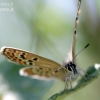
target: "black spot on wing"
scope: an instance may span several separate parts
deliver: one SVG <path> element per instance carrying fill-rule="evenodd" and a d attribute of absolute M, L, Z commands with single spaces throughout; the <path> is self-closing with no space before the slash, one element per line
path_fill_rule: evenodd
<path fill-rule="evenodd" d="M 31 60 L 27 60 L 29 63 L 29 65 L 33 65 L 33 61 Z"/>
<path fill-rule="evenodd" d="M 22 55 L 25 55 L 25 53 L 22 53 Z"/>
<path fill-rule="evenodd" d="M 32 60 L 28 60 L 28 62 L 34 62 Z"/>
<path fill-rule="evenodd" d="M 7 52 L 8 55 L 11 53 Z"/>
<path fill-rule="evenodd" d="M 16 59 L 13 59 L 13 61 L 16 61 Z"/>
<path fill-rule="evenodd" d="M 26 62 L 22 62 L 25 64 L 26 66 Z"/>
<path fill-rule="evenodd" d="M 22 54 L 21 53 L 20 58 L 25 59 L 26 59 L 24 55 Z"/>
<path fill-rule="evenodd" d="M 12 53 L 12 56 L 14 56 L 14 53 Z"/>
<path fill-rule="evenodd" d="M 33 58 L 34 61 L 37 61 L 39 59 L 37 58 Z"/>
<path fill-rule="evenodd" d="M 40 68 L 38 69 L 43 70 L 43 68 Z"/>
<path fill-rule="evenodd" d="M 33 63 L 31 62 L 29 62 L 29 65 L 33 65 Z"/>
<path fill-rule="evenodd" d="M 57 71 L 59 70 L 55 70 L 55 73 L 59 72 Z"/>
<path fill-rule="evenodd" d="M 13 48 L 14 54 L 16 52 L 15 48 L 14 50 Z"/>
<path fill-rule="evenodd" d="M 22 61 L 20 58 L 19 61 Z"/>

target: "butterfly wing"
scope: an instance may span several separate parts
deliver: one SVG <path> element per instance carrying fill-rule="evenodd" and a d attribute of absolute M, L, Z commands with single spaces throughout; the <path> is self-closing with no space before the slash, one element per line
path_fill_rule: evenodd
<path fill-rule="evenodd" d="M 1 54 L 10 61 L 23 65 L 27 65 L 30 66 L 30 65 L 33 67 L 28 67 L 21 69 L 21 75 L 28 76 L 30 76 L 34 78 L 40 79 L 47 78 L 45 79 L 50 78 L 58 78 L 62 80 L 64 80 L 66 75 L 67 75 L 68 71 L 67 69 L 58 63 L 49 59 L 39 56 L 30 52 L 15 48 L 9 47 L 2 47 L 1 50 Z M 57 70 L 58 68 L 62 68 L 58 71 Z"/>
<path fill-rule="evenodd" d="M 2 47 L 1 50 L 1 54 L 10 61 L 23 65 L 26 65 L 31 66 L 29 65 L 35 66 L 33 65 L 38 66 L 44 65 L 44 67 L 57 68 L 62 67 L 60 66 L 63 66 L 58 63 L 49 59 L 39 56 L 30 52 L 15 48 L 9 47 Z"/>
<path fill-rule="evenodd" d="M 79 20 L 79 16 L 81 12 L 80 8 L 81 4 L 81 0 L 79 0 L 78 3 L 78 9 L 77 14 L 75 20 L 74 35 L 73 33 L 72 47 L 71 51 L 72 57 L 72 59 L 71 62 L 75 56 L 75 45 L 76 41 L 77 29 L 78 24 Z"/>
<path fill-rule="evenodd" d="M 54 78 L 58 78 L 62 80 L 63 81 L 64 81 L 67 74 L 68 74 L 67 70 L 63 68 L 58 71 L 57 70 L 56 72 L 57 68 L 51 68 L 45 67 L 41 65 L 42 66 L 34 66 L 23 68 L 20 70 L 20 75 L 25 76 L 30 76 L 31 78 L 40 79 L 48 79 L 52 78 L 50 79 Z"/>
<path fill-rule="evenodd" d="M 71 61 L 72 61 L 75 55 L 75 49 L 76 37 L 76 33 L 74 32 L 72 43 L 72 47 L 71 52 L 72 57 Z"/>

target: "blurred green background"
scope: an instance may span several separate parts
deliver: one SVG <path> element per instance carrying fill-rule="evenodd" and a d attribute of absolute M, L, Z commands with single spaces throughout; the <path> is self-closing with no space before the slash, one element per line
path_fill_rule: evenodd
<path fill-rule="evenodd" d="M 67 57 L 67 53 L 70 51 L 74 26 L 74 21 L 76 16 L 77 6 L 77 0 L 0 0 L 0 47 L 4 46 L 8 46 L 22 49 L 27 50 L 42 56 L 53 60 L 57 62 L 62 63 L 65 58 Z M 17 65 L 9 62 L 2 56 L 0 56 L 0 100 L 46 100 L 53 94 L 58 92 L 63 89 L 64 85 L 64 83 L 59 80 L 53 81 L 43 81 L 20 76 L 18 71 L 24 66 Z M 77 38 L 76 49 L 76 53 L 82 49 L 87 43 L 90 43 L 90 46 L 80 54 L 77 57 L 76 61 L 78 66 L 84 69 L 85 70 L 91 65 L 95 64 L 96 63 L 100 63 L 100 1 L 98 0 L 82 0 L 81 11 L 80 19 L 78 27 Z M 83 89 L 72 94 L 67 97 L 68 100 L 100 100 L 100 78 L 97 79 L 97 80 L 89 85 Z M 11 7 L 14 8 L 14 11 L 2 11 L 1 12 L 2 8 L 7 8 L 11 9 Z"/>

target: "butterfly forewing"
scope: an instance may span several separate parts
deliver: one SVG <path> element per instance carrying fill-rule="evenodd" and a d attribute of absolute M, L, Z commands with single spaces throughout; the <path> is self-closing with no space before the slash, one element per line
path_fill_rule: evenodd
<path fill-rule="evenodd" d="M 1 50 L 1 54 L 3 55 L 9 60 L 13 62 L 18 63 L 22 65 L 29 65 L 27 66 L 32 65 L 34 65 L 39 66 L 44 65 L 45 67 L 58 68 L 62 66 L 63 65 L 61 65 L 58 63 L 49 59 L 42 57 L 27 51 L 21 50 L 16 48 L 6 47 L 2 47 Z"/>

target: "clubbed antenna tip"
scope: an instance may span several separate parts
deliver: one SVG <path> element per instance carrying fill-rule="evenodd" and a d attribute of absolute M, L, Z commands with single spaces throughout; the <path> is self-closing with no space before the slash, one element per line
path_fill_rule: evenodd
<path fill-rule="evenodd" d="M 78 54 L 82 52 L 83 50 L 89 46 L 89 42 L 84 48 L 77 53 L 73 59 L 74 60 Z"/>
<path fill-rule="evenodd" d="M 89 43 L 83 48 L 87 48 L 90 44 Z"/>

